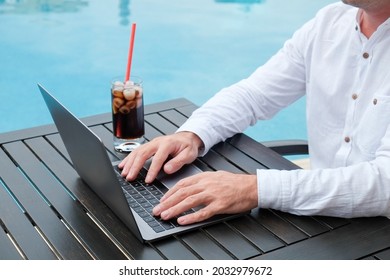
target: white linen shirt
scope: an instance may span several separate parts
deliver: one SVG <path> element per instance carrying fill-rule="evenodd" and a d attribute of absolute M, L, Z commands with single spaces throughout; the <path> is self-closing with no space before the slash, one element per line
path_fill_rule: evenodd
<path fill-rule="evenodd" d="M 205 144 L 204 154 L 215 144 L 245 129 L 259 120 L 270 118 L 282 109 L 306 94 L 306 111 L 311 170 L 257 170 L 258 190 L 258 205 L 263 208 L 272 208 L 300 215 L 324 215 L 344 217 L 379 216 L 390 216 L 390 35 L 390 18 L 368 39 L 361 33 L 359 25 L 360 12 L 357 8 L 341 3 L 334 3 L 320 10 L 314 18 L 297 31 L 278 53 L 246 79 L 220 91 L 193 114 L 178 131 L 192 131 L 200 137 Z"/>

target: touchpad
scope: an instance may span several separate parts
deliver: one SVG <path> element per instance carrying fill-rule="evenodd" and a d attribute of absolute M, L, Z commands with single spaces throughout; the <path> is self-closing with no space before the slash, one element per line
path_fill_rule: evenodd
<path fill-rule="evenodd" d="M 202 172 L 202 170 L 201 170 L 192 164 L 183 166 L 179 171 L 178 171 L 173 174 L 167 174 L 161 171 L 160 172 L 157 177 L 157 180 L 164 184 L 166 187 L 170 188 L 174 186 L 180 180 L 185 178 Z"/>

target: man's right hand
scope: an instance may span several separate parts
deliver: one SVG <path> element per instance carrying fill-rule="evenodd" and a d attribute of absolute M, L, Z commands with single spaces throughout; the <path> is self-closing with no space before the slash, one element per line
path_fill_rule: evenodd
<path fill-rule="evenodd" d="M 195 133 L 183 131 L 170 135 L 158 137 L 149 142 L 144 144 L 133 151 L 117 166 L 122 170 L 122 176 L 131 181 L 135 179 L 147 160 L 153 157 L 152 161 L 145 179 L 145 183 L 150 183 L 154 180 L 161 169 L 167 174 L 171 174 L 179 170 L 184 165 L 193 162 L 197 157 L 200 149 L 203 145 L 202 141 Z M 172 158 L 167 161 L 168 157 Z"/>

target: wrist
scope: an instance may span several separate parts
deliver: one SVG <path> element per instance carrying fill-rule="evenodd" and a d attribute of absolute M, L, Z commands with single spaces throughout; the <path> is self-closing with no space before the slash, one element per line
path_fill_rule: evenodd
<path fill-rule="evenodd" d="M 196 149 L 197 149 L 199 155 L 200 154 L 204 151 L 204 144 L 201 138 L 196 134 L 190 131 L 181 131 L 176 133 L 181 134 L 181 135 L 187 138 L 191 141 L 192 146 Z"/>

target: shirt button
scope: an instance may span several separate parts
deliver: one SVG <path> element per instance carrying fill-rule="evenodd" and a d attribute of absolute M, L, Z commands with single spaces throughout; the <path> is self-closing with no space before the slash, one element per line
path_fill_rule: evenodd
<path fill-rule="evenodd" d="M 352 99 L 355 100 L 359 97 L 358 96 L 355 92 L 353 95 L 352 93 Z"/>
<path fill-rule="evenodd" d="M 369 59 L 369 53 L 365 52 L 364 54 L 363 52 L 363 58 L 367 59 L 368 57 Z"/>
<path fill-rule="evenodd" d="M 377 103 L 377 99 L 373 99 L 373 104 L 376 105 Z"/>
<path fill-rule="evenodd" d="M 346 136 L 344 139 L 345 142 L 348 143 L 351 141 L 350 137 Z"/>

